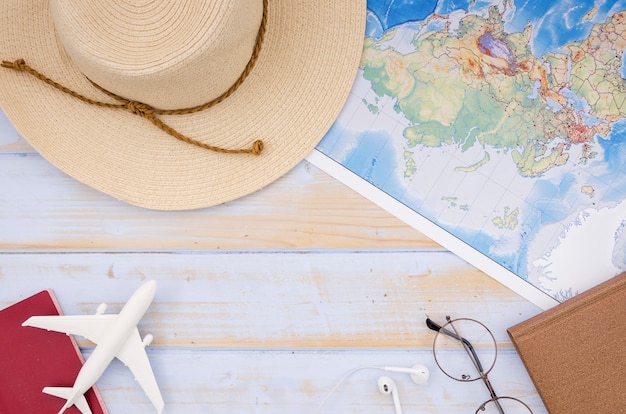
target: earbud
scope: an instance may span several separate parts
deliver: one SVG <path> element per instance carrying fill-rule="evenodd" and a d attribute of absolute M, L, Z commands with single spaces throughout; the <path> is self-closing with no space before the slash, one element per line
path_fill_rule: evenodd
<path fill-rule="evenodd" d="M 390 372 L 408 373 L 415 384 L 425 384 L 429 377 L 429 372 L 428 368 L 421 364 L 417 364 L 410 368 L 404 367 L 378 366 L 364 366 L 355 368 L 344 375 L 323 400 L 319 407 L 321 409 L 327 400 L 338 388 L 344 381 L 348 377 L 358 371 L 366 369 L 373 369 L 382 370 Z M 388 376 L 381 376 L 378 381 L 378 386 L 381 393 L 386 394 L 391 394 L 393 399 L 396 412 L 396 414 L 401 414 L 402 412 L 396 387 L 394 382 Z"/>
<path fill-rule="evenodd" d="M 381 376 L 378 380 L 378 385 L 379 391 L 383 394 L 392 396 L 396 414 L 402 414 L 402 409 L 399 398 L 398 391 L 394 382 L 392 379 L 386 376 Z"/>
<path fill-rule="evenodd" d="M 429 377 L 429 372 L 428 368 L 421 364 L 417 364 L 410 368 L 400 367 L 383 367 L 382 369 L 389 372 L 396 372 L 409 373 L 414 383 L 419 384 L 425 384 Z"/>

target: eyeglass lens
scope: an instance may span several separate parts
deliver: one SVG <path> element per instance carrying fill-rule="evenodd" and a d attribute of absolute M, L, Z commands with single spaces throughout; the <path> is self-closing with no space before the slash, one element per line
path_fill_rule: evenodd
<path fill-rule="evenodd" d="M 475 414 L 528 414 L 532 412 L 528 406 L 520 400 L 510 397 L 500 397 L 494 400 L 490 400 L 482 404 L 477 410 Z"/>
<path fill-rule="evenodd" d="M 494 367 L 497 354 L 497 349 L 495 339 L 487 328 L 479 322 L 469 319 L 456 319 L 452 323 L 448 322 L 441 327 L 435 338 L 433 349 L 435 360 L 440 369 L 448 376 L 459 381 L 473 381 L 481 379 Z"/>
<path fill-rule="evenodd" d="M 434 341 L 433 352 L 437 365 L 446 375 L 455 380 L 465 382 L 483 380 L 492 398 L 480 405 L 475 414 L 532 414 L 532 410 L 522 401 L 512 397 L 497 397 L 493 388 L 487 376 L 494 366 L 497 358 L 497 346 L 494 336 L 485 325 L 473 319 L 461 318 L 449 321 L 441 326 L 427 318 L 427 324 L 430 329 L 437 331 Z"/>

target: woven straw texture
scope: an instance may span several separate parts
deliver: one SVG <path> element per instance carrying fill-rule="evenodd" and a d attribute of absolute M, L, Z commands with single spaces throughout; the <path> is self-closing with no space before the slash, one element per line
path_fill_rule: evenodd
<path fill-rule="evenodd" d="M 339 113 L 352 86 L 362 49 L 365 21 L 365 1 L 270 0 L 267 18 L 267 28 L 261 52 L 251 73 L 233 95 L 214 107 L 195 114 L 162 116 L 163 121 L 184 134 L 211 145 L 227 148 L 245 148 L 258 139 L 263 140 L 265 149 L 261 155 L 216 153 L 176 140 L 140 117 L 128 112 L 91 106 L 63 93 L 23 73 L 1 68 L 0 73 L 0 105 L 11 121 L 32 146 L 53 164 L 74 178 L 98 190 L 132 204 L 157 210 L 181 210 L 205 207 L 221 203 L 246 195 L 263 187 L 287 172 L 307 155 L 328 130 Z M 3 0 L 0 5 L 0 59 L 12 61 L 21 58 L 47 76 L 81 94 L 105 101 L 111 99 L 94 88 L 69 57 L 55 30 L 48 1 L 36 0 Z M 205 73 L 203 79 L 212 79 L 212 73 Z"/>

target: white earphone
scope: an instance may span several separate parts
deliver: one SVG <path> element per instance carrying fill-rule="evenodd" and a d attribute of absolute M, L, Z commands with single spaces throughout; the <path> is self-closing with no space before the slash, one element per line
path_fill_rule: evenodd
<path fill-rule="evenodd" d="M 395 372 L 408 373 L 413 381 L 415 383 L 419 385 L 424 384 L 428 381 L 429 377 L 429 372 L 428 368 L 421 364 L 417 364 L 410 368 L 398 367 L 381 367 L 382 370 L 389 372 Z"/>
<path fill-rule="evenodd" d="M 320 410 L 332 393 L 334 393 L 343 381 L 351 375 L 360 370 L 369 369 L 376 369 L 389 372 L 408 373 L 415 384 L 424 384 L 428 381 L 429 375 L 429 371 L 427 367 L 421 364 L 417 364 L 410 368 L 404 367 L 380 366 L 366 366 L 355 368 L 344 375 L 324 399 L 318 408 L 318 412 Z M 392 396 L 396 414 L 402 414 L 402 410 L 398 393 L 397 388 L 394 382 L 390 377 L 383 376 L 378 379 L 378 386 L 381 393 Z"/>
<path fill-rule="evenodd" d="M 410 368 L 400 367 L 381 367 L 384 371 L 391 372 L 395 372 L 408 373 L 415 384 L 425 384 L 429 377 L 429 370 L 424 365 L 418 364 Z M 390 377 L 382 376 L 378 380 L 378 388 L 381 393 L 387 395 L 391 395 L 393 401 L 396 414 L 402 414 L 402 409 L 397 388 L 394 381 Z"/>
<path fill-rule="evenodd" d="M 391 395 L 393 401 L 396 414 L 402 414 L 402 408 L 401 406 L 397 388 L 394 381 L 389 377 L 385 376 L 381 376 L 378 380 L 378 385 L 379 391 L 383 394 L 387 395 Z"/>

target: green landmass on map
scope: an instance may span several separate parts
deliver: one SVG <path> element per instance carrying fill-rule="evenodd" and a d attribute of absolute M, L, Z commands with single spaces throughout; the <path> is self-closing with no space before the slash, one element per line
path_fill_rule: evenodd
<path fill-rule="evenodd" d="M 423 33 L 413 39 L 415 51 L 403 54 L 388 45 L 398 29 L 392 29 L 379 39 L 367 38 L 361 63 L 364 78 L 370 81 L 374 92 L 381 97 L 386 95 L 396 99 L 395 109 L 403 114 L 412 124 L 404 130 L 407 148 L 426 146 L 458 145 L 464 150 L 478 144 L 508 151 L 521 175 L 535 177 L 567 162 L 571 145 L 583 145 L 583 158 L 595 155 L 588 150 L 596 134 L 607 137 L 611 123 L 621 118 L 626 111 L 626 87 L 619 71 L 626 42 L 626 12 L 617 13 L 602 24 L 596 24 L 586 39 L 568 44 L 563 49 L 569 53 L 548 53 L 540 59 L 532 55 L 530 44 L 533 27 L 529 24 L 522 32 L 505 33 L 500 11 L 495 6 L 490 8 L 488 18 L 469 14 L 462 18 L 456 31 L 450 31 L 448 27 Z M 562 93 L 565 87 L 587 102 L 590 108 L 589 114 L 601 121 L 592 126 L 584 124 L 581 115 Z M 416 169 L 407 158 L 406 176 L 410 176 Z M 465 166 L 470 170 L 479 166 Z"/>
<path fill-rule="evenodd" d="M 442 202 L 446 203 L 447 208 L 454 209 L 458 209 L 464 211 L 468 211 L 469 209 L 469 205 L 467 204 L 459 204 L 459 198 L 455 196 L 442 196 L 441 199 Z"/>
<path fill-rule="evenodd" d="M 363 99 L 362 102 L 374 116 L 376 114 L 379 112 L 379 109 L 377 105 L 369 103 L 367 100 Z"/>
<path fill-rule="evenodd" d="M 498 228 L 502 229 L 505 228 L 513 231 L 518 224 L 519 208 L 512 209 L 505 205 L 503 216 L 495 217 L 492 219 L 492 223 Z"/>
<path fill-rule="evenodd" d="M 593 186 L 587 185 L 585 185 L 581 187 L 581 193 L 588 195 L 589 197 L 593 197 L 595 192 L 595 190 Z"/>
<path fill-rule="evenodd" d="M 405 172 L 404 174 L 405 178 L 410 178 L 416 171 L 417 167 L 414 159 L 412 156 L 412 152 L 408 151 L 404 151 L 403 155 L 405 160 Z"/>
<path fill-rule="evenodd" d="M 477 162 L 471 165 L 467 166 L 459 166 L 454 168 L 454 171 L 469 172 L 473 172 L 490 161 L 490 157 L 488 152 L 485 152 L 483 158 Z"/>

